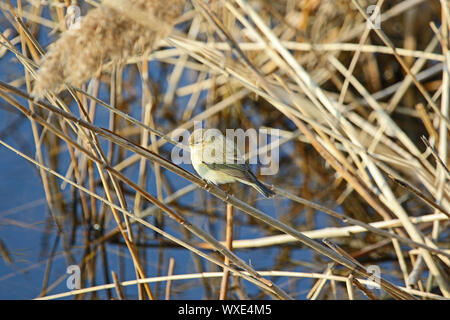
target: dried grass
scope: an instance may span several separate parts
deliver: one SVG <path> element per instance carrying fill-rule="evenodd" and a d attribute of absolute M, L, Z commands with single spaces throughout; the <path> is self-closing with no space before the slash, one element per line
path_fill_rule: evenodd
<path fill-rule="evenodd" d="M 96 256 L 100 257 L 106 284 L 94 285 L 101 272 L 93 272 L 80 290 L 54 294 L 53 289 L 59 282 L 49 283 L 54 254 L 50 254 L 40 298 L 52 299 L 70 296 L 95 299 L 99 290 L 106 290 L 107 297 L 132 297 L 151 299 L 189 297 L 188 289 L 202 292 L 204 298 L 239 299 L 277 298 L 340 299 L 450 299 L 448 233 L 450 206 L 450 186 L 448 182 L 449 77 L 450 55 L 448 49 L 449 8 L 446 1 L 333 1 L 329 0 L 279 1 L 182 1 L 108 0 L 89 10 L 77 29 L 64 30 L 64 6 L 51 7 L 52 22 L 33 3 L 13 8 L 6 3 L 0 6 L 11 23 L 2 33 L 2 59 L 14 55 L 26 73 L 17 73 L 11 83 L 0 82 L 0 98 L 31 122 L 37 158 L 27 155 L 0 134 L 0 143 L 39 168 L 50 213 L 49 224 L 61 239 L 66 264 L 81 264 L 84 276 L 95 270 Z M 234 185 L 230 194 L 210 185 L 171 161 L 172 134 L 181 129 L 192 129 L 195 121 L 203 121 L 211 128 L 280 128 L 280 173 L 264 179 L 278 195 L 276 199 L 260 203 L 253 191 Z M 125 281 L 116 270 L 109 270 L 110 248 L 123 248 L 137 280 Z M 68 226 L 74 230 L 98 226 L 100 234 L 93 241 L 91 230 L 82 239 L 84 250 L 81 261 L 71 259 L 75 247 L 69 240 Z M 62 32 L 41 57 L 37 35 L 41 26 L 52 26 Z M 381 29 L 368 29 L 366 7 L 376 4 L 381 6 Z M 380 291 L 366 289 L 371 267 L 383 264 Z M 262 272 L 257 262 L 249 264 L 245 257 L 256 256 L 261 249 L 271 270 Z M 172 252 L 173 247 L 193 254 L 191 262 L 180 261 Z M 14 264 L 9 245 L 0 239 L 2 255 Z M 298 262 L 294 256 L 306 247 L 312 258 Z M 15 139 L 14 123 L 2 130 Z M 62 196 L 62 187 L 71 186 L 72 196 Z M 316 283 L 296 282 L 298 278 L 318 279 Z M 156 77 L 148 61 L 159 63 Z M 402 284 L 397 286 L 385 280 L 387 275 Z M 258 230 L 258 236 L 247 236 L 248 230 Z M 167 290 L 161 290 L 159 282 L 167 282 Z M 289 279 L 289 285 L 271 276 Z M 99 117 L 106 109 L 109 119 Z M 98 97 L 111 96 L 107 103 Z M 183 285 L 175 280 L 192 280 Z M 312 239 L 329 239 L 321 243 Z"/>

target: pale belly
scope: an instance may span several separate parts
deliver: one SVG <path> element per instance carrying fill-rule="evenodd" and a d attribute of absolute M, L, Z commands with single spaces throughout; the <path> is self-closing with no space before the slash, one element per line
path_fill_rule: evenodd
<path fill-rule="evenodd" d="M 204 164 L 193 163 L 193 166 L 197 173 L 204 179 L 212 183 L 217 184 L 223 184 L 235 182 L 236 180 L 235 178 L 231 176 L 216 170 L 212 170 L 209 168 Z"/>

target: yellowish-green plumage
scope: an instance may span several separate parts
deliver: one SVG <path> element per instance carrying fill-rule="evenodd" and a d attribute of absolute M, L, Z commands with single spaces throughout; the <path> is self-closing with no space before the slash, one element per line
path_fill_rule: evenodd
<path fill-rule="evenodd" d="M 240 151 L 236 146 L 234 142 L 222 135 L 220 131 L 216 129 L 197 129 L 191 134 L 189 142 L 190 147 L 191 161 L 194 168 L 199 175 L 207 181 L 217 185 L 238 181 L 251 186 L 266 197 L 270 197 L 275 194 L 260 182 L 257 179 L 251 171 Z"/>

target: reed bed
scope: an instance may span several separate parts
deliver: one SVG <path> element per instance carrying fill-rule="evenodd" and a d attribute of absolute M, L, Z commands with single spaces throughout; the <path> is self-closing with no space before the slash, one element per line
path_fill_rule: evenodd
<path fill-rule="evenodd" d="M 0 128 L 0 153 L 14 152 L 34 167 L 42 187 L 46 209 L 39 214 L 46 227 L 37 229 L 43 239 L 38 263 L 26 265 L 25 270 L 37 269 L 42 283 L 35 296 L 39 299 L 192 299 L 450 299 L 449 219 L 450 215 L 449 152 L 449 2 L 444 0 L 369 1 L 293 0 L 272 1 L 154 0 L 55 1 L 51 2 L 1 0 L 0 63 L 3 68 L 0 84 L 0 114 L 11 114 Z M 199 121 L 207 128 L 230 129 L 263 129 L 277 134 L 273 143 L 259 146 L 258 153 L 279 152 L 278 173 L 258 177 L 277 194 L 274 199 L 262 199 L 254 190 L 238 183 L 225 188 L 207 184 L 194 171 L 191 165 L 173 162 L 173 147 L 180 146 L 176 133 L 183 129 L 191 131 Z M 4 261 L 12 270 L 18 266 L 15 244 L 0 233 L 0 249 Z M 78 266 L 81 272 L 80 288 L 64 288 L 68 275 L 57 266 Z M 14 225 L 0 212 L 3 229 Z M 21 223 L 24 232 L 34 226 Z M 7 177 L 8 168 L 2 168 L 1 175 Z M 12 207 L 9 212 L 24 210 Z"/>

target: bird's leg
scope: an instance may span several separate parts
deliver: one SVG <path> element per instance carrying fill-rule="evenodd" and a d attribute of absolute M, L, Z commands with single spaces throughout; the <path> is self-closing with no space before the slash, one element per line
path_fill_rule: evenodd
<path fill-rule="evenodd" d="M 205 190 L 209 191 L 211 188 L 211 187 L 206 179 L 202 179 L 204 183 L 204 186 L 203 186 Z"/>
<path fill-rule="evenodd" d="M 226 188 L 223 189 L 225 189 L 224 191 L 226 194 L 225 201 L 228 201 L 231 195 L 230 192 L 231 188 L 231 184 L 226 184 Z"/>

